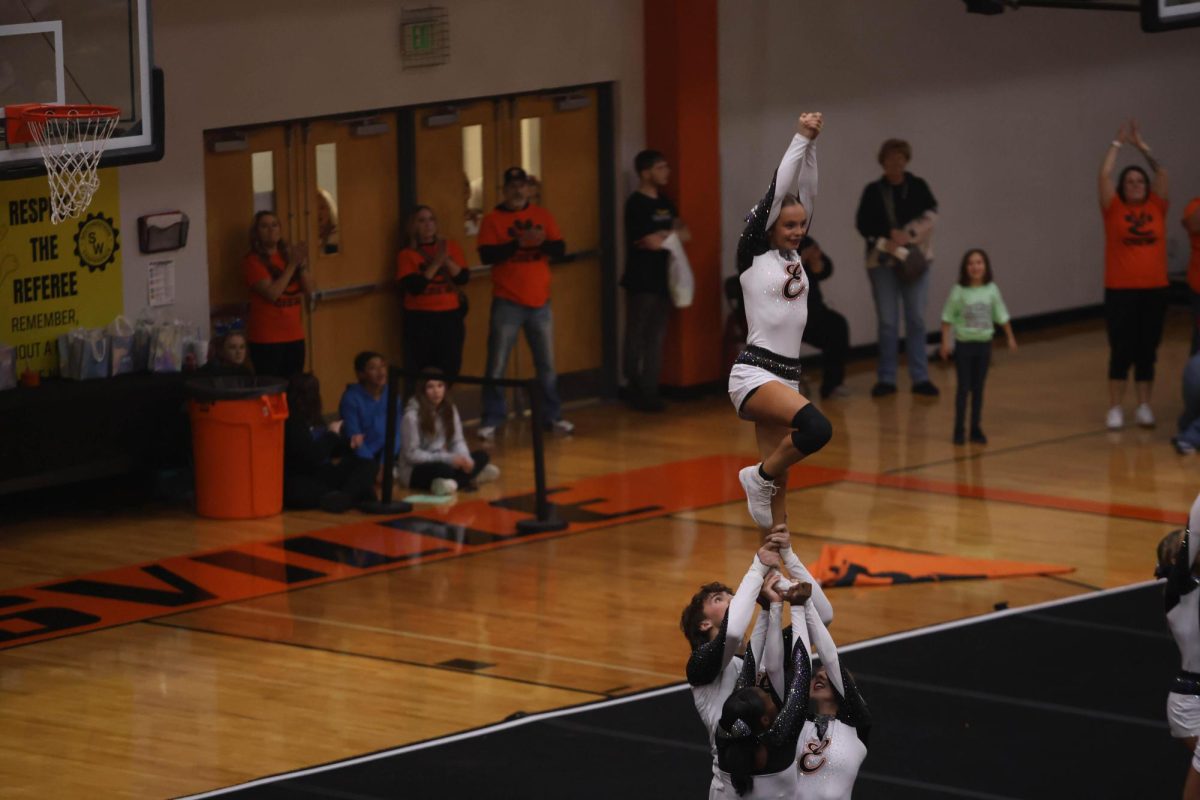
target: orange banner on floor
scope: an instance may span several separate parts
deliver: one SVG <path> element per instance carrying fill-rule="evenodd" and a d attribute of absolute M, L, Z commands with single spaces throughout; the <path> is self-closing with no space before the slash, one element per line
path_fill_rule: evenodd
<path fill-rule="evenodd" d="M 970 559 L 944 555 L 915 553 L 885 548 L 857 545 L 824 545 L 817 562 L 810 566 L 810 571 L 823 587 L 860 586 L 887 586 L 900 584 L 1059 574 L 1075 571 L 1073 567 L 1060 565 L 983 559 Z"/>

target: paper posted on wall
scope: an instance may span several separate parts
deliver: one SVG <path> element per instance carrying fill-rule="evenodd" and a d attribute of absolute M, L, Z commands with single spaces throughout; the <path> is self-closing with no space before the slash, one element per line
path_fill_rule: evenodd
<path fill-rule="evenodd" d="M 175 296 L 175 275 L 174 260 L 168 260 L 151 261 L 148 266 L 148 304 L 152 307 L 159 307 L 173 304 Z"/>

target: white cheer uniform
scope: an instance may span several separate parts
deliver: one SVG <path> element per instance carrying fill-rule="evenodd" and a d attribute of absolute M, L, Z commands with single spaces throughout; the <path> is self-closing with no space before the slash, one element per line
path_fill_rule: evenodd
<path fill-rule="evenodd" d="M 798 355 L 807 318 L 809 283 L 798 254 L 793 251 L 783 252 L 768 247 L 768 232 L 778 217 L 784 197 L 791 193 L 798 197 L 811 221 L 818 181 L 815 143 L 800 134 L 795 134 L 780 163 L 768 194 L 752 211 L 738 248 L 738 267 L 748 327 L 746 347 L 738 357 L 729 377 L 729 396 L 740 416 L 746 399 L 758 387 L 770 381 L 777 381 L 797 391 L 800 372 Z"/>
<path fill-rule="evenodd" d="M 742 667 L 742 659 L 736 656 L 745 632 L 749 625 L 763 581 L 769 570 L 756 556 L 729 604 L 725 618 L 717 636 L 694 651 L 688 663 L 687 672 L 695 706 L 708 733 L 711 753 L 713 775 L 709 794 L 709 798 L 725 798 L 719 774 L 715 734 L 725 702 L 734 690 Z M 761 615 L 764 635 L 766 627 L 766 615 Z M 756 625 L 755 638 L 759 635 Z"/>
<path fill-rule="evenodd" d="M 1165 591 L 1166 619 L 1181 655 L 1181 670 L 1173 683 L 1167 702 L 1167 717 L 1172 736 L 1179 738 L 1200 736 L 1200 590 L 1200 581 L 1192 574 L 1200 548 L 1200 495 L 1191 508 L 1188 526 L 1179 552 L 1168 576 Z M 1200 772 L 1200 746 L 1192 760 L 1192 768 Z"/>
<path fill-rule="evenodd" d="M 814 605 L 810 602 L 803 610 L 809 638 L 826 671 L 830 683 L 841 700 L 837 716 L 821 717 L 810 714 L 801 731 L 796 747 L 795 770 L 798 776 L 796 799 L 801 800 L 849 800 L 861 765 L 867 754 L 865 740 L 869 732 L 870 722 L 869 712 L 850 674 L 842 669 L 836 647 Z M 793 607 L 793 631 L 800 624 Z"/>
<path fill-rule="evenodd" d="M 797 741 L 807 713 L 811 672 L 809 630 L 802 625 L 798 630 L 793 621 L 793 630 L 798 636 L 793 652 L 793 677 L 791 685 L 786 687 L 785 699 L 770 729 L 758 737 L 767 750 L 766 772 L 752 775 L 752 787 L 744 794 L 738 795 L 730 774 L 718 767 L 714 787 L 717 791 L 710 790 L 710 797 L 725 800 L 793 800 L 798 792 L 798 774 L 793 761 Z M 783 673 L 782 657 L 781 604 L 772 604 L 769 613 L 764 615 L 770 622 L 765 628 L 765 638 L 762 642 L 752 641 L 750 657 L 774 660 L 777 664 L 762 664 L 767 675 Z M 808 603 L 801 607 L 792 606 L 792 621 L 802 618 L 808 609 L 815 620 L 816 614 Z M 744 674 L 740 685 L 751 685 L 752 677 Z M 756 633 L 764 625 L 756 625 Z"/>

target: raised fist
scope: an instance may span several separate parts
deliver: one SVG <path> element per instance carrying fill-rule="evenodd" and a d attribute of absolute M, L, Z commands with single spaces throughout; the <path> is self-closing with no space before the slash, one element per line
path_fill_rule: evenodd
<path fill-rule="evenodd" d="M 805 112 L 800 115 L 797 125 L 798 132 L 802 135 L 811 140 L 815 139 L 820 134 L 823 124 L 823 115 L 819 112 Z"/>

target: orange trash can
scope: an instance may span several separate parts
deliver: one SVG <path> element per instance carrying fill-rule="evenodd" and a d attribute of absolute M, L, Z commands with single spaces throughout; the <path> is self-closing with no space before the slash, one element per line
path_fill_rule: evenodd
<path fill-rule="evenodd" d="M 287 383 L 281 379 L 243 376 L 223 376 L 208 378 L 194 378 L 187 382 L 192 433 L 197 513 L 205 517 L 225 519 L 258 518 L 280 514 L 283 504 L 284 422 L 288 415 L 286 396 Z"/>

